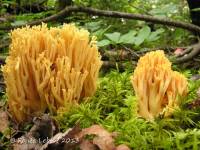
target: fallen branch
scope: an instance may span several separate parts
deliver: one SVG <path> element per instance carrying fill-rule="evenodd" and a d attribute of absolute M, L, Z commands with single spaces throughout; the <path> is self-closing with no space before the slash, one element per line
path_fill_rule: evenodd
<path fill-rule="evenodd" d="M 189 23 L 167 19 L 159 18 L 147 15 L 134 14 L 121 12 L 116 11 L 112 11 L 102 10 L 86 7 L 70 6 L 68 6 L 56 14 L 43 19 L 38 20 L 22 25 L 17 26 L 1 27 L 0 25 L 0 30 L 3 30 L 16 28 L 21 27 L 26 25 L 30 25 L 31 26 L 41 24 L 42 22 L 46 22 L 58 20 L 60 18 L 64 17 L 68 14 L 72 12 L 82 12 L 87 13 L 93 15 L 109 17 L 117 18 L 121 18 L 132 19 L 141 20 L 158 24 L 166 25 L 170 26 L 177 27 L 188 30 L 189 31 L 195 32 L 200 34 L 200 27 L 197 26 Z M 187 55 L 180 58 L 175 59 L 175 63 L 179 63 L 187 61 L 191 59 L 199 53 L 200 49 L 198 43 L 197 46 L 194 46 L 193 50 Z M 8 44 L 4 45 L 3 46 L 3 47 L 8 46 Z"/>
<path fill-rule="evenodd" d="M 86 7 L 72 6 L 68 6 L 56 14 L 43 19 L 37 20 L 23 25 L 13 26 L 0 26 L 0 30 L 8 30 L 24 26 L 27 25 L 31 25 L 29 26 L 41 24 L 42 22 L 46 22 L 58 20 L 60 18 L 64 17 L 68 14 L 72 12 L 81 12 L 86 13 L 92 15 L 109 17 L 118 18 L 132 19 L 145 21 L 148 22 L 153 22 L 151 23 L 166 25 L 180 28 L 188 30 L 193 32 L 200 33 L 200 27 L 197 26 L 190 23 L 188 23 L 180 21 L 176 21 L 169 19 L 160 18 L 147 15 L 135 14 L 122 12 L 114 11 L 102 10 Z"/>
<path fill-rule="evenodd" d="M 129 51 L 122 49 L 120 50 L 114 50 L 106 51 L 101 53 L 102 57 L 103 62 L 104 61 L 108 60 L 112 61 L 116 61 L 131 60 L 137 60 L 139 56 L 138 57 L 137 53 L 133 53 Z"/>

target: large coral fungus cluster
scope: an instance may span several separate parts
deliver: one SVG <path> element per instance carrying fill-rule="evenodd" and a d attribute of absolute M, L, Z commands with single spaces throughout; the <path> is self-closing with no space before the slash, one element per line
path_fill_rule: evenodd
<path fill-rule="evenodd" d="M 165 56 L 163 51 L 159 50 L 152 52 L 148 53 L 144 56 L 139 59 L 137 66 L 131 79 L 136 95 L 138 99 L 139 111 L 139 115 L 149 120 L 153 120 L 156 117 L 161 113 L 164 113 L 165 115 L 169 115 L 173 112 L 174 108 L 178 107 L 180 101 L 180 97 L 187 95 L 187 79 L 181 74 L 171 69 L 171 64 L 169 60 Z"/>
<path fill-rule="evenodd" d="M 54 112 L 58 108 L 63 106 L 66 107 L 73 103 L 77 103 L 84 97 L 92 96 L 96 89 L 96 80 L 98 76 L 98 73 L 102 63 L 97 48 L 95 38 L 90 39 L 88 31 L 76 28 L 73 24 L 66 24 L 59 28 L 49 28 L 44 24 L 40 26 L 26 27 L 12 31 L 11 36 L 12 42 L 10 46 L 9 56 L 6 60 L 6 64 L 3 68 L 3 73 L 7 88 L 8 103 L 10 111 L 16 120 L 20 122 L 24 121 L 30 116 L 37 115 L 43 112 L 48 108 Z"/>

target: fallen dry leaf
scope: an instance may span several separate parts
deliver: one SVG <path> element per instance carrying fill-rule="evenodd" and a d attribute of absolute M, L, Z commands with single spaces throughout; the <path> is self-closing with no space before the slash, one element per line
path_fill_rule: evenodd
<path fill-rule="evenodd" d="M 76 125 L 75 127 L 69 129 L 64 133 L 58 133 L 53 137 L 45 144 L 39 149 L 42 150 L 58 150 L 56 149 L 61 150 L 72 150 L 76 148 L 79 143 L 79 139 L 78 139 L 74 136 L 79 133 L 81 130 L 79 126 L 80 125 Z"/>
<path fill-rule="evenodd" d="M 80 144 L 79 148 L 81 149 L 79 150 L 97 150 L 97 148 L 91 141 L 87 140 L 83 140 Z"/>
<path fill-rule="evenodd" d="M 2 132 L 3 133 L 9 126 L 8 114 L 4 111 L 0 111 L 0 132 Z"/>
<path fill-rule="evenodd" d="M 129 147 L 123 144 L 122 144 L 118 146 L 114 149 L 117 150 L 131 150 Z"/>
<path fill-rule="evenodd" d="M 80 139 L 84 137 L 86 135 L 96 135 L 93 140 L 93 144 L 97 145 L 100 148 L 98 149 L 105 150 L 113 150 L 115 148 L 114 141 L 113 136 L 112 138 L 112 133 L 110 133 L 107 131 L 102 127 L 98 125 L 94 125 L 88 128 L 83 129 L 82 132 L 79 133 L 78 136 Z"/>
<path fill-rule="evenodd" d="M 98 125 L 94 125 L 88 128 L 86 128 L 81 130 L 79 126 L 80 125 L 77 125 L 63 133 L 60 132 L 55 135 L 55 132 L 53 132 L 54 127 L 53 120 L 47 115 L 45 115 L 40 118 L 36 118 L 35 122 L 34 120 L 34 125 L 28 133 L 17 139 L 11 142 L 14 150 L 73 150 L 78 147 L 82 150 L 131 150 L 125 145 L 120 145 L 116 147 L 114 143 L 114 138 L 118 135 L 117 132 L 110 133 L 102 127 Z M 95 135 L 93 139 L 92 140 L 86 139 L 85 138 L 86 135 Z M 45 139 L 45 142 L 41 141 Z"/>

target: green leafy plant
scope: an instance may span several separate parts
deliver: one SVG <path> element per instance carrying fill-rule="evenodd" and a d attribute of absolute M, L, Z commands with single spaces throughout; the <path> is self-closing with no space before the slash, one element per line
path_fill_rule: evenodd
<path fill-rule="evenodd" d="M 156 30 L 156 31 L 151 32 L 151 30 L 149 26 L 144 26 L 144 27 L 139 30 L 140 31 L 131 30 L 128 32 L 124 34 L 118 33 L 120 32 L 106 33 L 105 35 L 106 39 L 104 39 L 98 42 L 98 46 L 102 47 L 105 46 L 112 44 L 112 45 L 123 44 L 132 44 L 136 46 L 140 46 L 142 43 L 146 42 L 150 42 L 158 40 L 160 37 L 160 33 L 161 35 L 164 31 L 165 30 L 161 28 Z"/>

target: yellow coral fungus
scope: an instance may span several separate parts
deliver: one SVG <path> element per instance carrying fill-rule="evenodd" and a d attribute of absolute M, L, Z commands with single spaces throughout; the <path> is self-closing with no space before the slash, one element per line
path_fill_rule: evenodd
<path fill-rule="evenodd" d="M 54 111 L 60 107 L 64 106 L 66 107 L 72 103 L 77 103 L 84 97 L 92 96 L 96 89 L 96 82 L 99 70 L 102 64 L 96 43 L 95 38 L 90 39 L 88 31 L 76 28 L 73 24 L 65 24 L 59 28 L 49 28 L 44 24 L 40 26 L 26 27 L 12 31 L 11 36 L 12 42 L 10 46 L 9 55 L 6 60 L 6 64 L 3 68 L 3 73 L 7 89 L 8 102 L 10 111 L 17 121 L 21 122 L 25 120 L 30 116 L 38 115 L 43 112 L 48 108 Z"/>
<path fill-rule="evenodd" d="M 138 99 L 139 109 L 139 115 L 149 120 L 152 120 L 162 112 L 164 111 L 166 115 L 170 115 L 176 106 L 177 108 L 179 104 L 179 97 L 181 96 L 185 96 L 187 93 L 187 79 L 181 74 L 172 70 L 170 61 L 166 58 L 163 51 L 162 50 L 158 50 L 153 52 L 148 53 L 144 56 L 139 59 L 137 66 L 131 79 L 133 87 L 134 87 L 135 93 Z"/>

